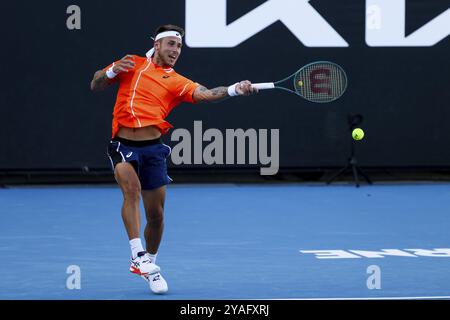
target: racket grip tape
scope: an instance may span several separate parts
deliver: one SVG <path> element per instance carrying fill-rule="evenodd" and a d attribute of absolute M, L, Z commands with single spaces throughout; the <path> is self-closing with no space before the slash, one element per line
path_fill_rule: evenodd
<path fill-rule="evenodd" d="M 275 87 L 274 83 L 255 83 L 251 85 L 253 86 L 251 87 L 253 87 L 259 90 L 272 89 L 276 88 Z"/>

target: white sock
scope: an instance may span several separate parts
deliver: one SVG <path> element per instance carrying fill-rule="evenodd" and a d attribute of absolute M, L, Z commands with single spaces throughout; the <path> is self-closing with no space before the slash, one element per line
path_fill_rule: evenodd
<path fill-rule="evenodd" d="M 143 248 L 142 243 L 140 238 L 134 238 L 136 239 L 132 239 L 129 241 L 131 249 L 132 255 L 132 259 L 134 259 L 136 258 L 138 253 L 142 251 L 146 251 Z"/>
<path fill-rule="evenodd" d="M 149 253 L 150 259 L 152 263 L 156 263 L 156 258 L 158 253 L 152 254 Z"/>

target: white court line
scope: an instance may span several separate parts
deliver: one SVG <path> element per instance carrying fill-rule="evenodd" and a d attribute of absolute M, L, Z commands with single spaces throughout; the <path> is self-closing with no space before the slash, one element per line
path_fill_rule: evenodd
<path fill-rule="evenodd" d="M 416 297 L 362 297 L 354 298 L 356 297 L 350 298 L 352 297 L 344 298 L 297 298 L 277 299 L 261 299 L 264 300 L 413 300 L 434 299 L 450 299 L 450 296 L 418 296 Z"/>

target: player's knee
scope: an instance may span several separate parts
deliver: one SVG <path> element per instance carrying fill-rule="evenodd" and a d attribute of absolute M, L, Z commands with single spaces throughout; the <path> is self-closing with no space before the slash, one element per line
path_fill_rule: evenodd
<path fill-rule="evenodd" d="M 141 188 L 139 184 L 135 183 L 129 183 L 123 188 L 123 192 L 124 200 L 129 201 L 133 201 L 137 202 L 140 201 L 141 197 Z"/>

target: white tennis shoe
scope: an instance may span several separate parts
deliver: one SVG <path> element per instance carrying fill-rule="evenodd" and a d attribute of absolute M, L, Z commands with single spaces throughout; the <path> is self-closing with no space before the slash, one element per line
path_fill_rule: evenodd
<path fill-rule="evenodd" d="M 144 252 L 139 252 L 137 257 L 136 258 L 131 260 L 130 271 L 131 272 L 138 275 L 142 276 L 159 273 L 160 269 L 157 265 L 151 262 L 151 257 L 150 259 L 149 253 L 142 251 Z"/>
<path fill-rule="evenodd" d="M 157 273 L 154 273 L 142 276 L 148 283 L 150 288 L 153 293 L 158 294 L 163 294 L 167 292 L 168 290 L 168 286 L 166 281 L 162 276 L 160 272 L 155 272 Z"/>

